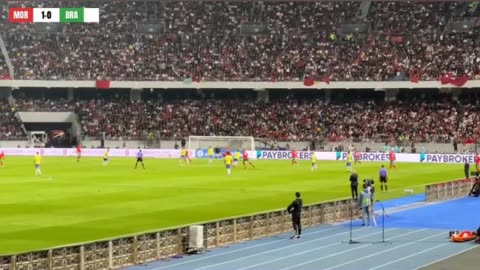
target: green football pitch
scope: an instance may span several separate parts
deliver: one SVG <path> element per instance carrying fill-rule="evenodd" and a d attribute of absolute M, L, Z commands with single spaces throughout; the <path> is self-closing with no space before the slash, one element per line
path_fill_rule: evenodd
<path fill-rule="evenodd" d="M 141 232 L 275 209 L 283 209 L 294 199 L 294 192 L 300 191 L 306 204 L 348 197 L 350 190 L 344 161 L 320 162 L 318 171 L 310 172 L 310 161 L 301 161 L 299 166 L 292 167 L 289 161 L 272 161 L 260 160 L 254 161 L 255 169 L 234 168 L 232 174 L 227 176 L 221 159 L 210 164 L 205 160 L 194 160 L 190 167 L 180 166 L 178 160 L 145 159 L 146 170 L 134 168 L 135 159 L 113 158 L 107 166 L 102 166 L 102 158 L 85 158 L 78 162 L 73 158 L 45 157 L 42 165 L 43 177 L 34 176 L 33 157 L 9 157 L 0 172 L 1 195 L 0 200 L 0 254 L 9 254 L 97 240 Z M 381 193 L 377 185 L 377 200 L 406 196 L 405 189 L 413 189 L 414 193 L 424 192 L 424 185 L 462 177 L 463 165 L 397 163 L 398 169 L 390 171 L 389 193 Z M 360 179 L 376 177 L 381 163 L 364 163 L 355 167 Z"/>

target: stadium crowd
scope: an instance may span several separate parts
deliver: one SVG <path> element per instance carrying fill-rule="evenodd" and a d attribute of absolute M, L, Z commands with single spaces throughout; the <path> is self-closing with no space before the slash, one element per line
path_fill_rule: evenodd
<path fill-rule="evenodd" d="M 390 140 L 421 142 L 450 142 L 455 138 L 459 141 L 480 136 L 477 125 L 480 120 L 480 112 L 476 104 L 463 100 L 459 101 L 444 100 L 432 101 L 417 99 L 383 103 L 372 101 L 353 101 L 338 103 L 326 103 L 321 100 L 286 98 L 265 103 L 252 100 L 224 99 L 179 99 L 171 100 L 149 99 L 131 102 L 124 99 L 98 98 L 96 99 L 79 99 L 72 101 L 61 99 L 41 100 L 17 99 L 16 108 L 20 111 L 74 111 L 78 113 L 82 125 L 83 135 L 92 138 L 98 138 L 104 131 L 108 139 L 126 140 L 144 138 L 149 133 L 158 131 L 161 138 L 180 138 L 192 135 L 250 136 L 281 141 L 369 141 L 382 142 Z"/>
<path fill-rule="evenodd" d="M 478 3 L 458 2 L 372 2 L 367 12 L 363 11 L 361 2 L 351 1 L 326 2 L 234 1 L 74 1 L 46 1 L 41 3 L 30 1 L 2 1 L 3 10 L 8 6 L 88 6 L 101 8 L 101 24 L 76 24 L 62 25 L 60 32 L 40 30 L 38 25 L 26 24 L 3 24 L 0 28 L 0 35 L 4 38 L 18 79 L 139 80 L 178 80 L 237 81 L 242 80 L 261 81 L 280 81 L 301 80 L 306 76 L 319 78 L 328 77 L 331 81 L 371 80 L 435 80 L 446 73 L 480 79 L 480 52 L 478 32 L 479 21 L 470 29 L 463 31 L 447 29 L 448 22 L 475 20 L 480 14 Z M 163 33 L 142 33 L 136 28 L 139 23 L 157 24 Z M 265 31 L 260 26 L 266 26 L 267 30 L 264 34 L 252 35 L 243 33 L 241 25 L 257 24 L 259 33 Z M 369 31 L 364 32 L 346 31 L 345 24 L 354 24 L 350 29 L 365 25 Z"/>
<path fill-rule="evenodd" d="M 21 122 L 15 116 L 15 109 L 11 107 L 8 103 L 4 101 L 0 101 L 0 140 L 10 140 L 23 139 L 25 138 L 25 134 L 22 128 Z"/>

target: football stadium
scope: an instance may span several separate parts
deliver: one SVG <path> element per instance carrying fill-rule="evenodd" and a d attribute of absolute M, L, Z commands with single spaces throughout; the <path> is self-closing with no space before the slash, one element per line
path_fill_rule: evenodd
<path fill-rule="evenodd" d="M 0 4 L 0 270 L 98 270 L 102 269 L 151 270 L 214 270 L 423 269 L 477 269 L 480 242 L 480 5 L 479 1 L 269 0 L 4 0 Z"/>

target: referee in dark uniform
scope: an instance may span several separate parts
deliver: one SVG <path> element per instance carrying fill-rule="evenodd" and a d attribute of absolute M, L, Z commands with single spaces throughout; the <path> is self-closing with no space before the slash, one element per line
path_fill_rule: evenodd
<path fill-rule="evenodd" d="M 295 193 L 296 198 L 287 208 L 287 212 L 291 213 L 292 217 L 293 228 L 296 234 L 289 239 L 300 238 L 301 232 L 301 213 L 303 205 L 303 200 L 302 202 L 301 196 L 299 192 Z"/>

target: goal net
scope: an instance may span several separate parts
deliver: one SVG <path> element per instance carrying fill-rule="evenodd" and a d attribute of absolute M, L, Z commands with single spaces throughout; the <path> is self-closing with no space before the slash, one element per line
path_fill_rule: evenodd
<path fill-rule="evenodd" d="M 232 150 L 236 149 L 239 150 L 255 150 L 255 143 L 253 137 L 239 136 L 189 136 L 188 143 L 188 149 L 206 149 L 211 146 L 212 148 L 218 147 L 223 149 Z"/>

